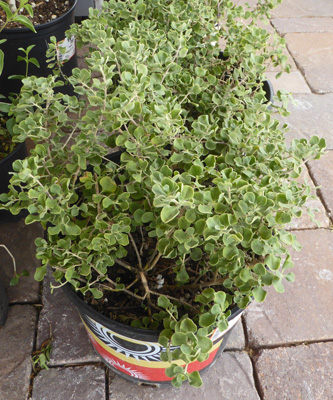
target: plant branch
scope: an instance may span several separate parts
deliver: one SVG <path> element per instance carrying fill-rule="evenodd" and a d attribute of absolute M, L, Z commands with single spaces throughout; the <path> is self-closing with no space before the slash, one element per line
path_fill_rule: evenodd
<path fill-rule="evenodd" d="M 140 255 L 137 247 L 133 237 L 131 233 L 128 234 L 133 247 L 137 257 L 139 265 L 140 270 L 142 270 L 142 263 Z"/>

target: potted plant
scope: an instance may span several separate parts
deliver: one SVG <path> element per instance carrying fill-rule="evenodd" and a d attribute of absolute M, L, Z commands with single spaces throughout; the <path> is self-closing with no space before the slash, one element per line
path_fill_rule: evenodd
<path fill-rule="evenodd" d="M 285 126 L 280 127 L 273 113 L 286 113 L 284 101 L 281 106 L 267 104 L 263 87 L 265 65 L 270 59 L 278 66 L 284 62 L 279 38 L 276 49 L 267 46 L 269 35 L 255 24 L 256 18 L 265 16 L 276 2 L 269 0 L 260 3 L 251 11 L 227 2 L 190 0 L 118 1 L 103 2 L 103 11 L 90 10 L 90 18 L 70 30 L 80 44 L 87 44 L 86 69 L 74 69 L 70 81 L 79 97 L 55 93 L 54 89 L 61 84 L 54 76 L 24 78 L 19 102 L 11 107 L 10 113 L 17 120 L 13 130 L 19 141 L 30 137 L 36 144 L 30 156 L 14 163 L 9 193 L 0 196 L 3 206 L 14 214 L 23 209 L 28 209 L 27 224 L 39 221 L 45 229 L 45 237 L 36 240 L 38 258 L 42 265 L 36 269 L 35 279 L 42 281 L 50 265 L 54 278 L 79 307 L 82 318 L 95 349 L 110 368 L 133 381 L 159 384 L 171 381 L 177 387 L 186 379 L 195 387 L 202 384 L 199 372 L 214 361 L 236 319 L 251 301 L 264 301 L 267 286 L 273 285 L 278 292 L 283 292 L 283 279 L 293 280 L 289 247 L 300 249 L 295 236 L 283 228 L 294 217 L 300 217 L 311 188 L 296 180 L 306 160 L 320 157 L 325 146 L 324 139 L 294 140 L 289 148 L 284 141 Z M 224 59 L 215 45 L 221 38 L 225 40 Z M 222 21 L 221 29 L 216 29 L 217 18 Z M 285 95 L 278 92 L 279 99 L 285 101 Z"/>
<path fill-rule="evenodd" d="M 20 90 L 22 78 L 32 73 L 45 76 L 52 72 L 47 66 L 46 57 L 46 50 L 49 46 L 57 49 L 57 75 L 69 74 L 72 68 L 77 66 L 75 40 L 65 38 L 65 32 L 74 21 L 74 11 L 76 4 L 76 0 L 60 1 L 53 2 L 50 6 L 47 2 L 42 1 L 37 4 L 26 0 L 6 0 L 6 2 L 0 0 L 0 54 L 0 85 L 1 89 L 0 118 L 0 193 L 7 192 L 13 162 L 17 159 L 24 159 L 27 155 L 27 147 L 25 142 L 19 143 L 13 141 L 13 134 L 12 130 L 14 119 L 7 116 L 11 101 L 16 101 L 15 96 Z M 0 214 L 2 222 L 12 218 L 9 213 L 1 210 Z M 69 85 L 64 85 L 61 90 L 65 93 L 73 93 Z"/>
<path fill-rule="evenodd" d="M 13 136 L 12 128 L 14 119 L 8 118 L 7 114 L 9 110 L 9 104 L 1 102 L 0 105 L 0 193 L 4 193 L 8 191 L 8 186 L 10 178 L 9 172 L 12 171 L 11 167 L 13 162 L 17 159 L 24 159 L 27 155 L 27 148 L 25 142 L 17 144 L 13 142 L 12 138 Z M 27 17 L 18 15 L 17 10 L 12 13 L 10 9 L 14 6 L 10 1 L 8 5 L 1 1 L 0 6 L 5 13 L 6 19 L 4 24 L 0 28 L 0 34 L 7 24 L 7 23 L 16 22 L 24 24 L 31 30 L 35 31 L 33 26 Z M 4 66 L 4 53 L 0 47 L 0 77 Z M 0 211 L 1 221 L 6 220 L 12 215 L 4 210 Z M 23 2 L 19 5 L 28 12 L 31 11 L 28 4 Z M 30 61 L 29 57 L 29 50 L 26 51 L 26 63 L 28 67 Z M 0 44 L 5 43 L 6 39 L 1 39 Z M 1 99 L 6 97 L 0 94 Z M 36 62 L 33 58 L 31 62 Z"/>
<path fill-rule="evenodd" d="M 46 52 L 52 37 L 56 37 L 53 42 L 57 48 L 57 63 L 62 75 L 70 75 L 72 69 L 77 66 L 76 48 L 74 38 L 66 37 L 65 33 L 74 21 L 74 14 L 77 0 L 61 0 L 33 2 L 29 0 L 6 0 L 6 2 L 0 0 L 0 70 L 3 69 L 0 79 L 1 94 L 6 97 L 11 93 L 18 93 L 21 86 L 21 77 L 26 75 L 28 66 L 24 61 L 27 55 L 24 49 L 29 49 L 29 58 L 34 61 L 29 63 L 29 74 L 41 76 L 46 76 L 51 72 L 46 61 Z M 61 89 L 69 94 L 73 94 L 70 86 L 66 85 Z M 3 66 L 3 58 L 5 58 L 5 63 Z"/>

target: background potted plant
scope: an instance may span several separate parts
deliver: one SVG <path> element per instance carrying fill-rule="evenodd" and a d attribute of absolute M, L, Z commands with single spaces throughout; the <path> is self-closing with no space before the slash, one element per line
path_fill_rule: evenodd
<path fill-rule="evenodd" d="M 46 61 L 46 54 L 51 38 L 56 37 L 55 41 L 58 51 L 58 58 L 57 65 L 63 75 L 70 75 L 72 69 L 77 66 L 77 58 L 74 38 L 66 37 L 65 33 L 74 21 L 74 14 L 77 0 L 57 0 L 50 2 L 43 0 L 39 2 L 33 2 L 29 0 L 23 0 L 17 1 L 7 0 L 7 2 L 0 1 L 0 42 L 1 46 L 0 55 L 0 70 L 2 64 L 3 70 L 0 79 L 1 94 L 6 97 L 11 93 L 18 93 L 21 86 L 21 77 L 27 74 L 26 70 L 28 65 L 24 62 L 16 62 L 27 57 L 23 49 L 29 49 L 29 58 L 33 60 L 29 66 L 29 74 L 40 76 L 46 76 L 51 72 Z M 72 94 L 70 86 L 66 85 L 61 89 L 68 93 Z M 3 57 L 6 61 L 3 65 Z"/>
<path fill-rule="evenodd" d="M 13 162 L 17 159 L 22 159 L 27 156 L 27 147 L 25 141 L 21 143 L 14 142 L 12 129 L 14 120 L 7 116 L 11 101 L 16 101 L 15 96 L 20 90 L 22 78 L 32 73 L 39 76 L 45 76 L 53 72 L 47 67 L 46 56 L 46 50 L 49 46 L 57 49 L 56 63 L 59 68 L 55 71 L 58 75 L 69 74 L 73 68 L 77 66 L 75 40 L 65 38 L 65 32 L 74 21 L 74 11 L 76 4 L 76 0 L 57 1 L 50 4 L 42 0 L 38 4 L 25 0 L 16 1 L 10 0 L 5 1 L 0 1 L 0 40 L 0 85 L 1 89 L 0 120 L 0 193 L 7 192 Z M 13 218 L 3 210 L 0 214 L 2 222 Z M 65 93 L 73 93 L 69 85 L 64 85 L 61 90 Z"/>
<path fill-rule="evenodd" d="M 311 188 L 296 181 L 306 160 L 321 157 L 326 142 L 317 138 L 296 140 L 288 148 L 284 140 L 285 126 L 280 127 L 273 113 L 286 113 L 285 105 L 269 107 L 263 89 L 265 65 L 270 59 L 277 65 L 283 64 L 281 41 L 277 40 L 278 50 L 267 46 L 269 35 L 255 24 L 256 18 L 265 16 L 276 2 L 268 0 L 259 4 L 251 11 L 227 2 L 193 0 L 182 2 L 171 0 L 104 2 L 102 13 L 91 9 L 90 18 L 71 28 L 79 44 L 90 44 L 86 58 L 87 68 L 74 70 L 69 80 L 80 98 L 53 92 L 61 84 L 54 76 L 25 78 L 18 103 L 12 105 L 10 112 L 17 119 L 13 131 L 19 140 L 30 137 L 36 144 L 29 157 L 15 162 L 9 193 L 0 196 L 5 208 L 16 214 L 22 209 L 28 209 L 27 224 L 39 221 L 45 229 L 45 237 L 36 240 L 38 258 L 43 263 L 36 271 L 35 278 L 42 281 L 50 265 L 54 277 L 78 306 L 92 343 L 104 361 L 116 372 L 136 382 L 163 383 L 171 381 L 177 387 L 187 378 L 194 387 L 202 384 L 198 371 L 212 363 L 225 343 L 223 339 L 239 314 L 252 301 L 264 301 L 267 286 L 273 285 L 278 292 L 283 292 L 283 279 L 293 280 L 288 246 L 299 249 L 295 236 L 283 228 L 294 217 L 300 217 Z M 225 39 L 224 60 L 219 59 L 220 51 L 212 42 Z M 217 18 L 222 19 L 221 30 L 215 28 Z M 285 95 L 278 93 L 279 100 L 285 100 Z"/>

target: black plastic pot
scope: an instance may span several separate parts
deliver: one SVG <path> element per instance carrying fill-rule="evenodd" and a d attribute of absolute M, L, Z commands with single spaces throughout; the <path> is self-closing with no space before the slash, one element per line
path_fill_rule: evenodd
<path fill-rule="evenodd" d="M 5 323 L 7 318 L 8 312 L 8 300 L 6 292 L 4 287 L 1 281 L 0 282 L 0 327 L 4 326 Z"/>
<path fill-rule="evenodd" d="M 273 87 L 270 81 L 268 80 L 264 81 L 263 82 L 263 89 L 265 93 L 265 96 L 267 100 L 267 102 L 269 102 L 273 103 L 274 91 Z M 224 55 L 223 51 L 221 51 L 218 58 L 223 61 L 229 60 L 228 59 L 228 57 Z"/>
<path fill-rule="evenodd" d="M 6 39 L 6 42 L 0 46 L 5 55 L 4 62 L 4 68 L 0 80 L 0 93 L 6 97 L 11 93 L 18 93 L 22 85 L 20 80 L 7 80 L 10 75 L 25 75 L 26 65 L 24 61 L 17 61 L 17 57 L 25 55 L 17 49 L 21 47 L 26 49 L 29 45 L 36 45 L 29 54 L 29 58 L 34 57 L 39 61 L 40 69 L 33 64 L 29 64 L 29 70 L 27 74 L 46 77 L 51 73 L 51 69 L 47 67 L 46 58 L 46 52 L 51 36 L 55 36 L 58 44 L 60 41 L 68 50 L 69 60 L 63 63 L 62 69 L 63 75 L 71 75 L 72 68 L 77 67 L 77 58 L 75 42 L 71 42 L 65 39 L 65 33 L 74 22 L 74 12 L 77 0 L 70 0 L 71 5 L 71 9 L 60 17 L 47 23 L 35 26 L 37 34 L 27 28 L 4 29 L 0 35 L 0 39 Z M 72 86 L 66 85 L 60 90 L 66 94 L 73 94 Z"/>
<path fill-rule="evenodd" d="M 138 384 L 143 383 L 158 386 L 165 384 L 171 384 L 171 379 L 165 375 L 165 369 L 170 364 L 160 361 L 160 354 L 164 349 L 158 342 L 159 332 L 156 331 L 134 328 L 109 319 L 97 312 L 83 301 L 72 289 L 69 284 L 63 285 L 63 290 L 70 300 L 76 307 L 82 320 L 91 342 L 96 352 L 101 359 L 113 372 L 130 381 Z M 188 369 L 189 373 L 195 370 L 202 371 L 213 365 L 216 360 L 225 347 L 229 336 L 233 328 L 240 318 L 243 311 L 235 306 L 229 319 L 229 326 L 226 331 L 221 332 L 216 329 L 211 336 L 214 345 L 207 360 L 203 362 L 194 362 L 189 365 Z"/>
<path fill-rule="evenodd" d="M 28 154 L 27 147 L 25 142 L 19 143 L 16 147 L 13 152 L 6 157 L 0 160 L 0 194 L 8 192 L 8 187 L 11 176 L 10 172 L 13 172 L 12 165 L 15 160 L 24 159 Z M 4 210 L 0 210 L 0 222 L 7 222 L 21 217 L 25 213 L 21 213 L 17 216 L 13 216 L 9 211 Z"/>
<path fill-rule="evenodd" d="M 267 102 L 269 102 L 273 103 L 274 91 L 273 87 L 270 81 L 268 80 L 267 80 L 263 82 L 263 90 L 265 91 L 266 95 Z"/>

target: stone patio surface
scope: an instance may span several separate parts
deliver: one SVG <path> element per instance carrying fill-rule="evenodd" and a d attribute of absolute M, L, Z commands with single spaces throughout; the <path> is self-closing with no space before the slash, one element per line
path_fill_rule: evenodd
<path fill-rule="evenodd" d="M 203 375 L 204 387 L 195 390 L 186 384 L 181 389 L 138 386 L 125 381 L 108 370 L 99 360 L 92 348 L 75 309 L 59 290 L 51 294 L 49 277 L 40 285 L 32 278 L 38 262 L 34 257 L 34 238 L 43 233 L 38 225 L 25 226 L 23 220 L 0 224 L 0 242 L 8 247 L 16 258 L 18 272 L 27 269 L 32 274 L 23 278 L 17 286 L 9 287 L 12 270 L 11 257 L 0 247 L 0 280 L 5 285 L 10 304 L 7 322 L 0 330 L 0 400 L 145 400 L 156 399 L 165 400 L 329 400 L 333 398 L 333 292 L 332 288 L 333 278 L 333 83 L 333 0 L 286 0 L 273 13 L 269 30 L 278 32 L 286 41 L 288 57 L 292 64 L 292 72 L 276 80 L 273 69 L 267 75 L 276 90 L 285 89 L 294 93 L 295 103 L 290 106 L 291 116 L 286 119 L 290 129 L 287 140 L 315 135 L 327 138 L 328 150 L 322 159 L 308 163 L 303 178 L 314 185 L 318 197 L 310 201 L 312 206 L 318 208 L 319 227 L 307 216 L 288 226 L 303 246 L 303 251 L 294 254 L 296 283 L 285 285 L 285 293 L 277 295 L 274 290 L 269 292 L 267 301 L 263 304 L 253 304 L 245 313 L 233 332 L 226 349 L 215 364 Z M 49 369 L 33 373 L 32 356 L 50 336 L 50 331 L 53 337 Z"/>

